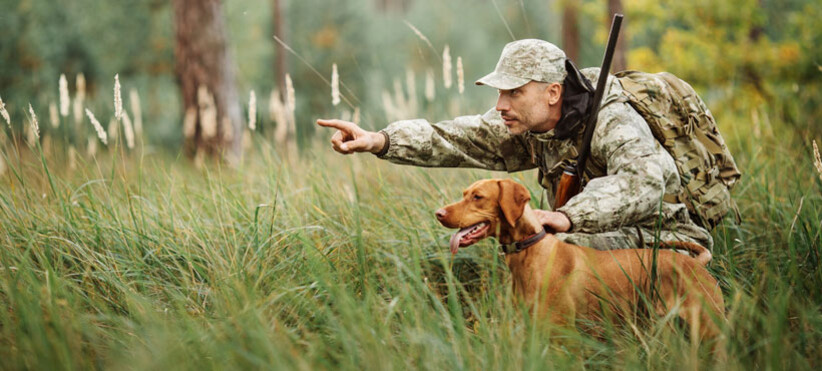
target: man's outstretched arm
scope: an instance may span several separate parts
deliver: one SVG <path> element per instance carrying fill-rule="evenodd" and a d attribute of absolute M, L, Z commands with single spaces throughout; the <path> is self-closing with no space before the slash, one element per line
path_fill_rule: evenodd
<path fill-rule="evenodd" d="M 337 129 L 331 140 L 333 148 L 340 153 L 370 152 L 394 163 L 428 167 L 464 167 L 513 172 L 534 168 L 530 154 L 520 138 L 509 134 L 499 118 L 499 114 L 492 110 L 484 115 L 464 116 L 451 120 L 433 123 L 421 119 L 400 121 L 393 123 L 379 132 L 372 132 L 361 129 L 356 124 L 338 120 L 317 120 L 319 125 Z"/>

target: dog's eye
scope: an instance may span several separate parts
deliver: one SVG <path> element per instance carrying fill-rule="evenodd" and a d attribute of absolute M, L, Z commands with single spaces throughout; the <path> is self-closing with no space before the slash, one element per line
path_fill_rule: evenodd
<path fill-rule="evenodd" d="M 473 200 L 479 200 L 483 198 L 481 195 L 476 194 L 473 196 Z"/>

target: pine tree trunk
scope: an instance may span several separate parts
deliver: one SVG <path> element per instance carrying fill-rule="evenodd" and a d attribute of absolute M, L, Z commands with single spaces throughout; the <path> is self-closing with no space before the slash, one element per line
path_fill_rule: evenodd
<path fill-rule="evenodd" d="M 616 72 L 622 71 L 627 69 L 627 59 L 626 54 L 627 52 L 628 40 L 625 21 L 623 22 L 613 59 L 611 71 Z M 608 0 L 609 13 L 608 24 L 609 28 L 611 23 L 610 23 L 613 18 L 614 14 L 619 13 L 623 14 L 622 0 Z"/>
<path fill-rule="evenodd" d="M 574 0 L 566 0 L 563 5 L 562 28 L 562 47 L 566 54 L 566 57 L 572 60 L 575 64 L 579 65 L 580 63 L 579 57 L 580 43 L 580 38 L 577 20 L 578 8 L 578 3 Z"/>
<path fill-rule="evenodd" d="M 173 0 L 176 41 L 175 53 L 176 61 L 176 73 L 180 87 L 185 115 L 184 125 L 185 149 L 189 156 L 201 155 L 220 156 L 230 161 L 238 160 L 241 152 L 242 129 L 241 107 L 235 85 L 235 75 L 233 61 L 229 55 L 221 2 L 217 0 Z"/>
<path fill-rule="evenodd" d="M 284 96 L 285 86 L 285 75 L 287 72 L 287 68 L 286 51 L 283 45 L 275 40 L 275 59 L 274 72 L 277 85 L 277 89 L 280 94 L 280 99 L 282 100 Z M 286 41 L 284 30 L 282 11 L 282 0 L 272 0 L 272 22 L 273 32 L 275 36 L 284 42 Z"/>

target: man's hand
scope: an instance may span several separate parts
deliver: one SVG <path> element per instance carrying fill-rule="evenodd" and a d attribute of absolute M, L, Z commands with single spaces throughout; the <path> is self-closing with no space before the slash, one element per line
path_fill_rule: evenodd
<path fill-rule="evenodd" d="M 317 124 L 324 127 L 337 128 L 337 132 L 332 136 L 331 141 L 333 149 L 338 152 L 344 154 L 350 154 L 356 152 L 364 152 L 379 153 L 385 145 L 385 137 L 379 133 L 364 130 L 354 123 L 346 121 L 333 119 L 317 119 Z"/>
<path fill-rule="evenodd" d="M 543 226 L 546 226 L 555 232 L 567 232 L 571 226 L 571 222 L 566 215 L 560 212 L 547 211 L 535 209 L 534 211 L 537 215 L 538 219 Z"/>

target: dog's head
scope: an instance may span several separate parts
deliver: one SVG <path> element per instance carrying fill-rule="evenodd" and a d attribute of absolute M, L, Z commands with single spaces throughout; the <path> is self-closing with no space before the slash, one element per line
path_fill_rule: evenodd
<path fill-rule="evenodd" d="M 463 199 L 437 210 L 436 215 L 442 226 L 461 229 L 453 235 L 450 242 L 451 253 L 456 254 L 458 248 L 469 246 L 487 237 L 494 236 L 502 243 L 512 243 L 512 237 L 511 233 L 516 227 L 523 214 L 530 199 L 530 194 L 524 186 L 509 179 L 478 180 L 463 192 Z"/>

